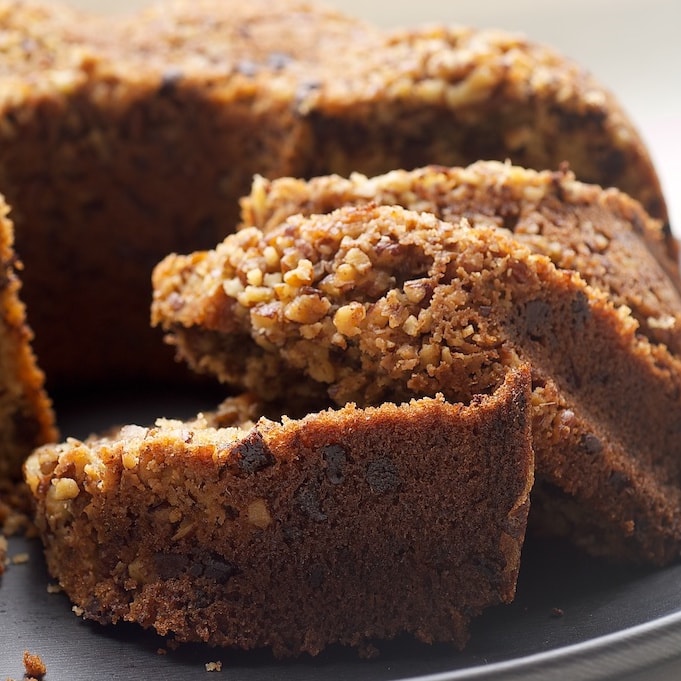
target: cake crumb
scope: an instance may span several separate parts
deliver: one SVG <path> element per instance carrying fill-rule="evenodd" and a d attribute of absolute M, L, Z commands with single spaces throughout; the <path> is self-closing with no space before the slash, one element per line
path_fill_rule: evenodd
<path fill-rule="evenodd" d="M 213 662 L 209 662 L 205 664 L 205 668 L 207 672 L 220 672 L 222 669 L 222 662 L 218 660 L 218 661 Z"/>
<path fill-rule="evenodd" d="M 555 607 L 551 609 L 551 617 L 555 618 L 559 618 L 564 616 L 564 610 L 560 608 L 556 607 Z"/>
<path fill-rule="evenodd" d="M 75 605 L 72 607 L 72 611 L 76 616 L 81 617 L 84 615 L 85 610 L 81 607 Z"/>
<path fill-rule="evenodd" d="M 16 565 L 25 564 L 29 562 L 29 553 L 23 552 L 14 555 L 11 560 L 12 564 Z"/>
<path fill-rule="evenodd" d="M 57 583 L 48 583 L 46 589 L 49 594 L 54 594 L 61 593 L 62 591 L 62 587 Z"/>
<path fill-rule="evenodd" d="M 47 673 L 47 667 L 39 655 L 30 653 L 27 649 L 23 654 L 23 662 L 25 669 L 25 676 L 30 678 L 41 679 Z"/>
<path fill-rule="evenodd" d="M 167 655 L 167 649 L 159 647 L 156 652 L 157 654 L 158 655 L 163 656 Z"/>

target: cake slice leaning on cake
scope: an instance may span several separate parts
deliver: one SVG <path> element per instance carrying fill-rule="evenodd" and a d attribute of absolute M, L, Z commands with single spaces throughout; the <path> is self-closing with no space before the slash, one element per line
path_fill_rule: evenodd
<path fill-rule="evenodd" d="M 241 199 L 242 223 L 265 230 L 296 214 L 327 213 L 342 206 L 372 203 L 401 206 L 410 210 L 427 211 L 446 221 L 466 217 L 472 226 L 487 225 L 502 227 L 534 252 L 547 256 L 559 269 L 577 270 L 589 285 L 607 292 L 616 306 L 627 305 L 640 326 L 639 331 L 656 343 L 664 343 L 675 353 L 681 352 L 681 278 L 678 261 L 670 252 L 663 223 L 649 215 L 639 203 L 620 191 L 579 182 L 570 170 L 537 171 L 495 161 L 479 161 L 467 167 L 428 166 L 410 171 L 397 170 L 371 178 L 355 173 L 346 179 L 337 175 L 316 177 L 308 181 L 292 178 L 282 178 L 272 181 L 256 176 L 250 195 Z"/>
<path fill-rule="evenodd" d="M 529 413 L 530 368 L 521 365 L 507 371 L 498 389 L 488 396 L 474 396 L 468 405 L 447 403 L 441 396 L 361 409 L 351 405 L 307 415 L 301 419 L 261 420 L 224 427 L 220 413 L 201 415 L 191 422 L 160 420 L 152 427 L 127 426 L 110 436 L 41 447 L 28 459 L 25 476 L 38 504 L 37 522 L 43 538 L 49 570 L 86 617 L 102 623 L 132 621 L 180 641 L 198 641 L 241 648 L 271 647 L 277 656 L 317 652 L 332 643 L 360 646 L 407 632 L 426 642 L 442 641 L 465 645 L 468 621 L 486 607 L 513 600 L 534 472 Z M 235 411 L 232 399 L 221 411 Z"/>
<path fill-rule="evenodd" d="M 663 344 L 654 344 L 639 333 L 639 325 L 625 306 L 615 306 L 608 291 L 588 285 L 577 272 L 557 269 L 547 256 L 533 253 L 507 230 L 486 224 L 473 228 L 464 218 L 449 223 L 397 206 L 343 207 L 327 215 L 294 216 L 264 232 L 251 226 L 227 237 L 215 250 L 166 258 L 154 271 L 153 318 L 192 367 L 271 399 L 298 393 L 365 405 L 439 393 L 449 400 L 469 401 L 474 394 L 493 391 L 509 368 L 524 360 L 532 365 L 532 427 L 538 479 L 531 520 L 553 534 L 566 535 L 590 552 L 613 558 L 662 564 L 678 558 L 681 545 L 681 465 L 677 456 L 681 406 L 681 363 Z"/>

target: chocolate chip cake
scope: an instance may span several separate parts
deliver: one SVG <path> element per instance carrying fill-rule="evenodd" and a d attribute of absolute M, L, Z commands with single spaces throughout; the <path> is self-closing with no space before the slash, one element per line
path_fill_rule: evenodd
<path fill-rule="evenodd" d="M 169 353 L 158 352 L 158 336 L 148 328 L 149 277 L 153 266 L 164 254 L 213 247 L 238 221 L 237 199 L 247 192 L 253 175 L 307 177 L 324 173 L 360 171 L 369 174 L 433 163 L 455 165 L 493 158 L 554 170 L 567 160 L 580 179 L 624 189 L 664 221 L 666 211 L 655 171 L 640 138 L 614 98 L 584 70 L 549 49 L 502 31 L 447 27 L 385 31 L 316 5 L 296 0 L 182 0 L 164 3 L 127 17 L 103 18 L 77 12 L 56 2 L 0 1 L 0 187 L 14 208 L 18 249 L 26 265 L 24 290 L 41 364 L 51 384 L 145 377 L 184 380 Z"/>
<path fill-rule="evenodd" d="M 475 394 L 492 392 L 510 367 L 524 360 L 532 365 L 532 432 L 538 473 L 531 522 L 545 531 L 566 536 L 593 553 L 620 559 L 662 564 L 678 558 L 681 545 L 681 464 L 677 455 L 681 407 L 681 361 L 662 344 L 649 342 L 626 307 L 614 305 L 608 292 L 589 284 L 575 271 L 558 269 L 548 256 L 535 253 L 506 229 L 489 224 L 472 227 L 465 217 L 443 223 L 430 213 L 409 211 L 400 207 L 367 205 L 341 208 L 328 214 L 296 215 L 265 231 L 247 226 L 224 240 L 215 250 L 167 257 L 154 271 L 153 319 L 166 330 L 179 355 L 195 368 L 269 399 L 296 393 L 367 405 L 441 393 L 450 401 L 469 401 Z"/>
<path fill-rule="evenodd" d="M 488 606 L 509 602 L 514 596 L 534 469 L 529 416 L 530 368 L 518 364 L 490 396 L 476 396 L 468 405 L 447 403 L 441 396 L 363 409 L 351 405 L 307 415 L 300 420 L 261 420 L 224 427 L 221 414 L 200 416 L 193 422 L 159 420 L 153 427 L 127 426 L 109 437 L 42 446 L 28 460 L 25 473 L 38 505 L 38 522 L 45 544 L 49 569 L 85 617 L 103 623 L 133 621 L 181 641 L 198 641 L 247 649 L 267 646 L 279 656 L 318 652 L 333 642 L 356 647 L 407 632 L 426 642 L 443 641 L 464 645 L 469 620 Z M 243 406 L 228 405 L 220 412 L 243 413 Z"/>
<path fill-rule="evenodd" d="M 21 465 L 28 454 L 37 446 L 54 439 L 56 435 L 51 404 L 44 390 L 44 376 L 37 366 L 31 346 L 32 334 L 26 322 L 25 308 L 19 297 L 20 283 L 17 273 L 21 266 L 13 250 L 13 228 L 8 216 L 8 207 L 0 195 L 0 508 L 6 492 L 5 485 L 9 480 L 19 480 L 21 476 Z"/>

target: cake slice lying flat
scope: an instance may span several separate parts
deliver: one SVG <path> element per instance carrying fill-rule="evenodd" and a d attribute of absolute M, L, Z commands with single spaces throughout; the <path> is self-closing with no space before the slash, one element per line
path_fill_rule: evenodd
<path fill-rule="evenodd" d="M 21 478 L 21 465 L 28 454 L 37 446 L 56 438 L 56 432 L 51 404 L 44 390 L 44 375 L 38 367 L 31 346 L 32 333 L 27 325 L 24 306 L 19 297 L 20 283 L 16 273 L 17 259 L 13 249 L 13 227 L 7 216 L 8 206 L 0 195 L 0 498 L 3 493 L 3 485 Z"/>
<path fill-rule="evenodd" d="M 678 557 L 681 546 L 681 462 L 677 454 L 681 407 L 681 363 L 662 345 L 653 344 L 637 334 L 638 326 L 625 307 L 615 307 L 606 293 L 589 286 L 577 273 L 556 268 L 547 256 L 533 254 L 505 229 L 439 221 L 432 215 L 391 207 L 346 207 L 326 215 L 296 216 L 265 232 L 249 227 L 227 238 L 214 251 L 167 257 L 155 270 L 153 317 L 191 366 L 253 391 L 269 400 L 295 391 L 368 405 L 443 392 L 446 399 L 468 401 L 476 393 L 492 392 L 508 369 L 523 360 L 532 363 L 532 420 L 538 480 L 531 519 L 545 530 L 567 536 L 593 553 L 660 564 Z"/>
<path fill-rule="evenodd" d="M 265 419 L 238 427 L 221 427 L 214 414 L 186 423 L 160 419 L 154 427 L 127 426 L 110 437 L 39 448 L 26 463 L 26 478 L 38 504 L 37 521 L 43 537 L 49 569 L 86 617 L 102 623 L 133 621 L 181 641 L 200 641 L 243 648 L 270 646 L 277 655 L 318 652 L 332 642 L 360 646 L 373 638 L 386 639 L 407 631 L 424 641 L 466 642 L 468 621 L 485 607 L 513 600 L 533 476 L 529 421 L 529 368 L 513 369 L 493 396 L 475 398 L 469 406 L 427 398 L 405 404 L 359 409 L 352 405 L 280 422 Z"/>

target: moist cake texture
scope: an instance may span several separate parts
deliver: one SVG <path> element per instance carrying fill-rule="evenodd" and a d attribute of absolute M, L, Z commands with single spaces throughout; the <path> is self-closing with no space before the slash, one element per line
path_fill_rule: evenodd
<path fill-rule="evenodd" d="M 294 0 L 264 1 L 212 0 L 167 2 L 122 19 L 95 17 L 52 3 L 4 1 L 0 4 L 0 187 L 14 208 L 18 248 L 26 265 L 24 289 L 41 364 L 51 384 L 129 377 L 186 378 L 158 347 L 158 336 L 148 329 L 149 278 L 153 265 L 165 254 L 213 247 L 238 220 L 237 199 L 248 191 L 252 175 L 307 177 L 324 173 L 360 171 L 369 174 L 433 163 L 461 166 L 479 159 L 510 159 L 524 166 L 554 169 L 567 160 L 580 179 L 619 187 L 641 201 L 652 215 L 666 219 L 664 202 L 653 166 L 638 134 L 615 99 L 584 70 L 549 49 L 505 32 L 454 27 L 385 31 L 319 6 Z M 676 247 L 667 232 L 668 249 Z"/>
<path fill-rule="evenodd" d="M 38 504 L 38 523 L 45 545 L 49 570 L 86 617 L 102 623 L 133 621 L 181 641 L 199 641 L 242 648 L 271 647 L 276 655 L 315 654 L 331 643 L 359 646 L 408 631 L 422 641 L 465 644 L 469 619 L 488 606 L 511 601 L 514 595 L 534 468 L 530 438 L 528 366 L 511 369 L 492 396 L 476 396 L 469 405 L 446 403 L 441 396 L 364 409 L 352 405 L 277 422 L 266 419 L 222 428 L 223 416 L 244 413 L 244 405 L 230 405 L 190 422 L 160 420 L 151 428 L 128 426 L 106 438 L 42 446 L 27 460 L 26 477 Z"/>
<path fill-rule="evenodd" d="M 8 217 L 8 207 L 0 195 L 0 507 L 8 480 L 19 480 L 21 476 L 21 465 L 28 454 L 37 446 L 56 438 L 52 408 L 44 389 L 44 375 L 38 367 L 31 347 L 32 333 L 27 325 L 24 305 L 19 297 L 20 283 L 17 272 L 21 267 L 13 248 L 13 226 Z"/>
<path fill-rule="evenodd" d="M 532 520 L 543 531 L 564 535 L 593 553 L 622 559 L 662 564 L 678 558 L 681 542 L 681 471 L 677 453 L 681 389 L 681 363 L 664 345 L 649 342 L 625 306 L 615 306 L 607 293 L 587 284 L 577 272 L 557 269 L 548 257 L 532 252 L 505 229 L 488 225 L 471 226 L 464 218 L 452 223 L 396 206 L 344 207 L 326 215 L 294 216 L 265 231 L 247 226 L 210 251 L 168 256 L 154 271 L 153 321 L 164 328 L 177 351 L 195 370 L 207 372 L 230 384 L 247 388 L 267 400 L 296 393 L 365 405 L 442 393 L 447 400 L 468 402 L 474 394 L 494 391 L 508 369 L 524 361 L 532 365 L 532 425 L 537 471 Z"/>

